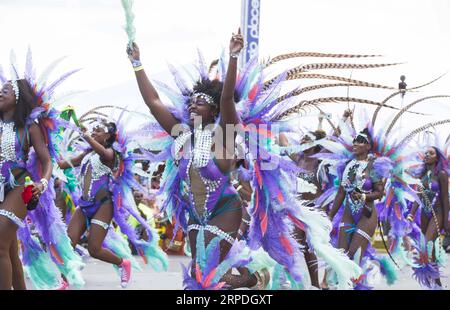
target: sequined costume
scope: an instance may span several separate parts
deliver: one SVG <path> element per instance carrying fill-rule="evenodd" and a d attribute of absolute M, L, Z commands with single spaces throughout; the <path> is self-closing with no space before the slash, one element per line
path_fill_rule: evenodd
<path fill-rule="evenodd" d="M 440 187 L 438 182 L 434 177 L 433 179 L 433 175 L 430 170 L 428 173 L 424 175 L 421 179 L 422 189 L 423 190 L 419 192 L 419 196 L 422 202 L 423 206 L 422 210 L 426 217 L 430 220 L 433 215 L 433 211 L 436 212 L 438 205 L 440 205 L 439 201 L 438 201 L 440 193 Z"/>
<path fill-rule="evenodd" d="M 370 204 L 373 208 L 373 202 L 358 201 L 352 200 L 351 193 L 355 191 L 366 194 L 371 192 L 373 184 L 381 181 L 381 178 L 376 176 L 373 172 L 372 168 L 374 157 L 370 157 L 366 160 L 361 161 L 353 159 L 347 164 L 343 173 L 341 184 L 345 191 L 345 208 L 349 208 L 354 221 L 356 224 L 360 219 L 362 214 L 362 210 L 365 205 Z"/>
<path fill-rule="evenodd" d="M 28 218 L 19 229 L 17 233 L 18 237 L 21 242 L 21 258 L 25 272 L 31 280 L 34 287 L 38 289 L 56 288 L 61 283 L 61 274 L 63 274 L 71 286 L 79 288 L 85 284 L 80 271 L 84 265 L 81 259 L 74 251 L 66 232 L 67 229 L 59 209 L 54 204 L 55 195 L 53 178 L 48 181 L 48 188 L 40 195 L 38 206 L 27 214 Z M 28 50 L 24 74 L 20 77 L 14 53 L 11 53 L 11 81 L 23 79 L 27 82 L 33 94 L 32 110 L 25 121 L 24 134 L 21 138 L 11 124 L 2 124 L 2 138 L 1 143 L 2 153 L 2 181 L 7 182 L 6 191 L 15 184 L 20 184 L 22 176 L 14 171 L 28 172 L 34 182 L 38 182 L 43 178 L 37 156 L 30 144 L 30 154 L 25 154 L 23 148 L 24 142 L 28 134 L 28 128 L 33 125 L 38 125 L 52 160 L 57 158 L 57 146 L 52 138 L 52 133 L 61 126 L 70 128 L 69 124 L 58 118 L 59 113 L 55 108 L 55 102 L 63 97 L 56 96 L 58 86 L 79 70 L 73 70 L 63 74 L 54 81 L 50 81 L 49 77 L 59 62 L 55 62 L 48 66 L 40 76 L 36 76 L 36 72 L 33 66 L 31 50 Z M 29 222 L 33 224 L 42 242 L 37 241 L 30 231 Z M 0 70 L 0 82 L 8 82 Z M 16 180 L 11 178 L 10 169 Z M 28 143 L 32 142 L 28 138 Z"/>
<path fill-rule="evenodd" d="M 79 205 L 81 210 L 86 217 L 88 221 L 91 220 L 100 207 L 105 203 L 109 201 L 111 202 L 111 195 L 109 191 L 110 179 L 112 175 L 112 171 L 109 167 L 102 163 L 99 155 L 95 152 L 91 152 L 84 157 L 81 164 L 81 170 L 80 170 L 82 194 L 79 200 Z"/>
<path fill-rule="evenodd" d="M 23 151 L 25 140 L 29 141 L 28 129 L 24 128 L 24 134 L 22 138 L 20 137 L 19 132 L 15 127 L 14 122 L 4 122 L 0 120 L 0 135 L 1 139 L 0 146 L 0 202 L 3 202 L 10 190 L 19 185 L 23 185 L 25 176 L 28 175 L 26 168 L 27 154 Z M 0 209 L 0 215 L 4 216 L 10 219 L 20 227 L 24 227 L 24 223 L 16 216 L 11 212 L 6 210 Z"/>
<path fill-rule="evenodd" d="M 239 196 L 237 192 L 230 182 L 230 174 L 223 174 L 220 170 L 211 154 L 212 138 L 212 131 L 197 129 L 194 132 L 196 142 L 194 148 L 188 151 L 189 157 L 184 156 L 177 162 L 180 176 L 183 185 L 184 198 L 189 206 L 189 212 L 191 223 L 187 228 L 188 231 L 193 230 L 199 230 L 200 226 L 204 226 L 206 230 L 214 234 L 221 236 L 230 243 L 233 243 L 233 238 L 215 226 L 206 225 L 210 220 L 221 213 L 236 210 L 240 210 L 241 204 Z M 174 141 L 176 149 L 175 152 L 179 152 L 184 145 L 187 149 L 192 133 L 190 132 L 180 136 Z M 221 203 L 223 204 L 218 209 L 217 206 Z"/>

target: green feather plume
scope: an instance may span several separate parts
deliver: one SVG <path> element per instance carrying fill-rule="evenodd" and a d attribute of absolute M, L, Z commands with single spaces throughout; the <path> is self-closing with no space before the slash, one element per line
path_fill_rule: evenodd
<path fill-rule="evenodd" d="M 135 16 L 133 12 L 132 11 L 133 4 L 133 0 L 121 0 L 122 6 L 125 12 L 125 16 L 126 22 L 124 29 L 127 34 L 130 48 L 132 47 L 132 44 L 135 40 L 135 36 L 136 30 L 134 24 L 134 20 Z"/>

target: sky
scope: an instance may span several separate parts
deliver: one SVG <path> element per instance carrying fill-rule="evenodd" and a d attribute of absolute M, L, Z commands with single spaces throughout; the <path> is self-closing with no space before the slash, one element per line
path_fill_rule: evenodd
<path fill-rule="evenodd" d="M 314 51 L 336 53 L 384 54 L 378 61 L 404 63 L 391 68 L 349 72 L 353 77 L 396 87 L 401 74 L 405 74 L 408 86 L 415 86 L 429 81 L 450 69 L 450 0 L 301 0 L 261 0 L 260 57 L 264 59 L 292 51 Z M 119 0 L 0 0 L 0 25 L 2 41 L 0 52 L 0 63 L 7 66 L 10 50 L 15 49 L 19 62 L 23 64 L 27 47 L 31 46 L 36 66 L 42 69 L 50 62 L 62 56 L 67 56 L 61 67 L 62 71 L 78 68 L 82 68 L 62 90 L 87 90 L 84 94 L 70 102 L 83 112 L 93 106 L 113 103 L 145 110 L 134 81 L 134 74 L 125 53 L 127 38 L 123 29 L 124 19 L 123 11 Z M 193 63 L 198 47 L 209 60 L 215 59 L 228 44 L 231 34 L 239 27 L 241 0 L 166 0 L 162 1 L 144 0 L 134 0 L 136 40 L 140 47 L 144 66 L 149 76 L 167 79 L 167 62 L 176 65 Z M 450 99 L 435 99 L 416 106 L 415 111 L 426 113 L 426 116 L 407 114 L 402 122 L 405 127 L 410 128 L 428 121 L 450 116 Z M 398 99 L 392 101 L 392 105 L 401 106 L 423 96 L 442 94 L 450 94 L 450 74 L 419 93 L 407 95 L 403 103 Z M 372 93 L 350 88 L 349 95 L 368 95 L 375 100 L 381 100 L 389 94 L 381 92 Z M 342 112 L 343 106 L 330 105 L 325 107 L 336 116 Z M 311 59 L 296 59 L 285 65 L 301 64 Z M 388 120 L 392 115 L 392 111 L 386 111 L 380 118 Z M 305 118 L 306 126 L 314 127 L 315 120 Z M 345 96 L 348 89 L 342 89 L 334 93 Z M 450 126 L 441 126 L 443 131 L 450 132 Z"/>

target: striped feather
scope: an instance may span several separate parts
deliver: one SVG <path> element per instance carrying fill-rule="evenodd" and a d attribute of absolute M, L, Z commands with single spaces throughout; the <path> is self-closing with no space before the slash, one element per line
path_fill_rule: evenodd
<path fill-rule="evenodd" d="M 438 77 L 424 84 L 410 88 L 406 89 L 406 92 L 415 90 L 429 85 L 437 81 L 447 74 L 447 72 Z M 374 112 L 372 120 L 372 125 L 374 125 L 378 114 L 380 110 L 383 107 L 378 107 Z M 385 100 L 384 98 L 383 103 L 387 103 L 386 102 L 402 92 L 403 91 L 398 91 L 388 96 Z"/>
<path fill-rule="evenodd" d="M 428 128 L 437 126 L 445 124 L 450 123 L 450 119 L 445 119 L 438 121 L 429 123 L 417 128 L 410 133 L 404 138 L 399 143 L 397 148 L 403 147 L 406 143 L 407 143 L 416 135 L 428 129 Z"/>
<path fill-rule="evenodd" d="M 370 100 L 366 99 L 347 97 L 324 97 L 306 101 L 302 101 L 296 106 L 282 113 L 276 120 L 281 119 L 291 114 L 299 113 L 303 108 L 305 106 L 314 105 L 322 103 L 333 102 L 337 103 L 340 102 L 355 102 L 360 103 L 380 106 L 381 105 L 393 109 L 398 110 L 398 108 Z M 422 113 L 417 113 L 420 114 Z"/>
<path fill-rule="evenodd" d="M 358 58 L 379 57 L 383 55 L 374 55 L 352 54 L 338 54 L 330 53 L 310 52 L 295 52 L 291 53 L 283 54 L 270 59 L 265 65 L 265 68 L 277 62 L 293 58 L 304 57 L 313 57 L 334 58 Z"/>
<path fill-rule="evenodd" d="M 389 126 L 386 132 L 386 136 L 388 135 L 394 126 L 395 124 L 401 116 L 404 113 L 409 110 L 412 106 L 416 105 L 416 104 L 429 99 L 442 98 L 449 98 L 450 96 L 450 95 L 438 95 L 434 96 L 430 96 L 421 98 L 409 104 L 399 111 Z"/>

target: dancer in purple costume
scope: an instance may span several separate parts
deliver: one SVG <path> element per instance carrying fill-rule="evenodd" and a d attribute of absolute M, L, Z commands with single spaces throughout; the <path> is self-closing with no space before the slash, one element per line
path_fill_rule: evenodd
<path fill-rule="evenodd" d="M 418 191 L 422 206 L 420 214 L 420 228 L 425 240 L 417 240 L 420 248 L 422 242 L 425 249 L 419 249 L 425 255 L 420 255 L 419 266 L 413 267 L 415 278 L 423 285 L 430 287 L 442 287 L 437 261 L 439 261 L 439 256 L 441 245 L 437 240 L 442 229 L 450 232 L 450 225 L 448 221 L 449 209 L 448 161 L 442 151 L 435 147 L 430 147 L 426 150 L 423 162 L 423 167 L 417 176 L 420 180 Z M 413 206 L 407 217 L 409 221 L 414 222 L 419 204 L 414 202 Z M 432 243 L 431 251 L 427 249 L 430 242 Z M 431 258 L 427 256 L 429 252 L 432 252 Z"/>
<path fill-rule="evenodd" d="M 92 148 L 67 161 L 60 161 L 58 164 L 61 169 L 67 169 L 74 166 L 81 166 L 80 174 L 81 176 L 81 189 L 82 193 L 79 199 L 77 207 L 69 223 L 68 230 L 68 234 L 74 247 L 76 246 L 84 232 L 89 228 L 88 251 L 91 256 L 119 267 L 121 272 L 121 286 L 127 287 L 131 274 L 131 264 L 129 260 L 121 258 L 108 249 L 103 247 L 103 242 L 108 232 L 114 213 L 114 209 L 110 189 L 110 180 L 113 170 L 117 169 L 118 163 L 117 155 L 111 146 L 116 139 L 116 125 L 112 122 L 100 122 L 95 126 L 91 135 L 84 131 L 83 137 Z"/>
<path fill-rule="evenodd" d="M 215 144 L 216 149 L 212 149 L 213 131 L 208 127 L 220 126 L 225 133 L 225 126 L 238 124 L 239 120 L 235 106 L 236 97 L 235 88 L 237 69 L 237 60 L 239 53 L 243 47 L 243 36 L 239 33 L 233 35 L 230 44 L 230 56 L 229 65 L 224 82 L 202 78 L 194 87 L 191 93 L 187 111 L 189 115 L 175 117 L 171 110 L 163 104 L 157 92 L 148 78 L 140 62 L 140 54 L 138 46 L 134 44 L 127 52 L 135 70 L 137 82 L 144 101 L 160 125 L 168 134 L 172 134 L 172 130 L 182 123 L 182 119 L 186 119 L 190 129 L 175 140 L 175 154 L 185 154 L 175 163 L 179 172 L 177 178 L 185 186 L 184 197 L 178 197 L 182 212 L 188 211 L 189 217 L 188 222 L 183 222 L 183 217 L 179 217 L 178 225 L 187 228 L 193 262 L 197 262 L 198 234 L 202 241 L 206 245 L 217 241 L 216 237 L 220 238 L 219 244 L 212 250 L 217 257 L 217 263 L 228 262 L 229 258 L 238 252 L 239 247 L 245 244 L 235 244 L 242 217 L 242 202 L 235 188 L 231 185 L 230 175 L 235 163 L 234 159 L 221 158 L 209 156 L 212 150 L 216 154 L 221 153 L 234 154 L 234 143 L 230 149 Z M 198 264 L 192 264 L 191 269 L 192 280 L 185 277 L 185 284 L 187 288 L 208 289 L 217 289 L 225 286 L 231 288 L 252 287 L 258 284 L 263 287 L 268 284 L 269 276 L 267 272 L 260 273 L 233 275 L 228 267 L 218 283 L 204 281 Z M 199 126 L 194 128 L 195 119 L 201 119 Z M 192 150 L 186 145 L 194 141 Z M 233 263 L 239 265 L 239 260 Z M 224 138 L 223 145 L 227 146 Z"/>
<path fill-rule="evenodd" d="M 35 106 L 35 97 L 32 88 L 24 78 L 19 80 L 12 80 L 4 84 L 0 93 L 1 156 L 0 169 L 1 188 L 0 193 L 0 233 L 1 237 L 0 242 L 0 289 L 10 289 L 15 281 L 15 287 L 24 289 L 24 283 L 21 279 L 21 271 L 13 261 L 17 259 L 17 241 L 16 234 L 18 227 L 24 226 L 23 221 L 27 213 L 27 208 L 22 199 L 21 194 L 23 190 L 25 177 L 30 175 L 26 168 L 26 163 L 31 146 L 35 150 L 42 170 L 42 179 L 34 185 L 32 203 L 36 203 L 40 196 L 47 188 L 52 172 L 52 167 L 49 152 L 46 146 L 44 136 L 36 123 L 27 124 L 27 120 L 32 110 Z M 13 268 L 17 276 L 12 279 Z"/>

